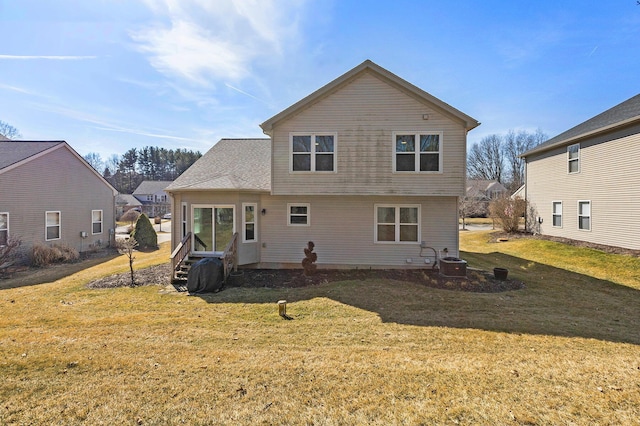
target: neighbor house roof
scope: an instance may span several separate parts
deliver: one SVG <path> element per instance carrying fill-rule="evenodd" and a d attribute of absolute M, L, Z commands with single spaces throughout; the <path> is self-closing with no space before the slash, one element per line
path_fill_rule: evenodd
<path fill-rule="evenodd" d="M 640 94 L 635 96 L 572 128 L 522 154 L 521 157 L 525 157 L 532 154 L 545 151 L 556 147 L 573 143 L 579 139 L 591 136 L 640 121 Z"/>
<path fill-rule="evenodd" d="M 467 196 L 474 197 L 481 197 L 490 196 L 492 192 L 507 192 L 507 189 L 499 182 L 495 180 L 470 179 L 467 180 L 466 191 Z"/>
<path fill-rule="evenodd" d="M 141 182 L 139 186 L 134 190 L 133 195 L 142 195 L 155 194 L 162 191 L 172 183 L 172 181 L 152 181 L 146 180 Z"/>
<path fill-rule="evenodd" d="M 218 142 L 170 185 L 165 190 L 169 192 L 181 190 L 237 190 L 270 191 L 271 185 L 271 139 L 223 139 Z"/>
<path fill-rule="evenodd" d="M 126 206 L 141 206 L 141 202 L 131 194 L 118 194 L 116 197 L 116 204 Z"/>
<path fill-rule="evenodd" d="M 478 121 L 460 111 L 414 85 L 399 77 L 369 60 L 367 60 L 356 67 L 309 95 L 271 118 L 260 125 L 263 131 L 270 136 L 273 126 L 282 121 L 308 107 L 337 90 L 343 85 L 365 72 L 369 72 L 373 73 L 380 78 L 422 102 L 427 103 L 435 109 L 446 115 L 455 119 L 462 123 L 468 131 L 480 125 Z"/>

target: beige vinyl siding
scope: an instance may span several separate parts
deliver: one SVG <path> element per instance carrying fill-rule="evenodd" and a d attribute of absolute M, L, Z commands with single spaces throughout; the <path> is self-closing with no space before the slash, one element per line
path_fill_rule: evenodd
<path fill-rule="evenodd" d="M 431 106 L 420 102 L 397 87 L 367 72 L 337 90 L 296 115 L 276 125 L 273 130 L 272 179 L 272 194 L 277 195 L 315 194 L 401 195 L 460 196 L 464 193 L 466 146 L 466 131 L 461 123 Z M 442 132 L 442 142 L 443 168 L 442 173 L 432 174 L 393 173 L 394 142 L 391 137 L 394 131 L 427 132 Z M 289 136 L 291 132 L 337 132 L 336 144 L 337 168 L 336 173 L 290 173 L 290 141 Z M 428 120 L 423 119 L 423 115 L 428 115 Z"/>
<path fill-rule="evenodd" d="M 318 258 L 317 264 L 322 267 L 425 267 L 424 259 L 420 257 L 420 243 L 374 243 L 375 215 L 375 205 L 420 205 L 421 213 L 420 223 L 421 240 L 438 251 L 447 248 L 450 255 L 458 255 L 457 197 L 392 197 L 370 196 L 319 196 L 301 195 L 297 196 L 264 196 L 260 208 L 266 208 L 266 214 L 261 218 L 262 226 L 260 235 L 262 266 L 269 267 L 289 266 L 298 268 L 304 256 L 303 250 L 309 241 L 313 241 Z M 287 204 L 308 203 L 310 207 L 310 226 L 287 226 Z M 433 251 L 424 249 L 424 254 L 433 259 Z M 406 259 L 411 259 L 412 263 L 408 264 Z M 425 266 L 432 267 L 432 263 Z"/>
<path fill-rule="evenodd" d="M 571 174 L 567 173 L 567 161 L 566 146 L 527 158 L 527 182 L 526 195 L 537 211 L 537 215 L 544 219 L 538 230 L 543 234 L 633 249 L 640 249 L 640 169 L 637 162 L 640 157 L 640 125 L 636 127 L 586 141 L 580 142 L 580 172 Z M 578 229 L 578 201 L 591 201 L 591 230 L 587 231 Z M 562 228 L 552 227 L 552 201 L 562 201 L 563 206 Z"/>
<path fill-rule="evenodd" d="M 59 211 L 61 219 L 60 238 L 46 244 L 66 244 L 82 252 L 99 241 L 103 245 L 107 245 L 110 240 L 109 230 L 115 227 L 114 196 L 111 188 L 70 151 L 63 144 L 59 147 L 43 155 L 0 174 L 0 211 L 10 211 L 11 223 L 11 235 L 21 238 L 26 248 L 37 242 L 45 243 L 45 211 Z M 92 234 L 92 210 L 103 210 L 103 231 L 99 234 Z M 87 232 L 87 238 L 81 238 L 80 232 Z"/>

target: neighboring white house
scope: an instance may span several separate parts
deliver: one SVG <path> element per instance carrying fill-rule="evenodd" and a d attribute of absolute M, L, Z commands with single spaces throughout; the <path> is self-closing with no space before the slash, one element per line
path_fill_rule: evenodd
<path fill-rule="evenodd" d="M 260 125 L 269 139 L 222 139 L 165 190 L 173 196 L 172 244 L 175 249 L 185 235 L 190 235 L 192 254 L 219 256 L 235 232 L 239 233 L 239 264 L 254 267 L 299 267 L 308 241 L 314 241 L 319 267 L 364 267 L 385 268 L 432 267 L 437 252 L 458 256 L 458 200 L 465 195 L 467 132 L 478 126 L 479 122 L 370 61 L 366 61 Z"/>
<path fill-rule="evenodd" d="M 97 246 L 105 246 L 111 242 L 115 225 L 115 198 L 117 191 L 77 153 L 65 141 L 0 141 L 0 245 L 5 245 L 7 238 L 14 237 L 22 240 L 24 249 L 36 243 L 67 245 L 81 251 Z"/>
<path fill-rule="evenodd" d="M 537 211 L 537 231 L 542 234 L 607 245 L 640 250 L 640 169 L 637 162 L 640 157 L 640 94 L 592 118 L 522 154 L 526 162 L 526 179 L 525 198 Z"/>

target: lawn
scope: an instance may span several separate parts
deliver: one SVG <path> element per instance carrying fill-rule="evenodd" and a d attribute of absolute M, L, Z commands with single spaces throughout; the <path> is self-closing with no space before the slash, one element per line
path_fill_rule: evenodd
<path fill-rule="evenodd" d="M 433 289 L 416 284 L 382 280 L 341 282 L 296 289 L 231 289 L 198 298 L 167 291 L 165 286 L 92 290 L 85 288 L 86 283 L 104 274 L 126 271 L 127 263 L 122 255 L 50 283 L 0 290 L 0 424 L 387 424 L 638 424 L 640 410 L 640 259 L 535 240 L 518 240 L 489 244 L 487 232 L 461 233 L 462 255 L 473 268 L 505 267 L 528 286 L 523 290 L 493 294 L 467 293 Z M 168 244 L 157 253 L 138 253 L 137 267 L 167 261 Z M 276 301 L 286 298 L 291 322 L 278 317 Z"/>

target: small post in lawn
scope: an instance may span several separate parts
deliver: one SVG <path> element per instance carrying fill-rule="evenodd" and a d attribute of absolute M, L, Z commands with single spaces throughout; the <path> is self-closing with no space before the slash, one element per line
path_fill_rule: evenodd
<path fill-rule="evenodd" d="M 293 318 L 287 315 L 286 312 L 286 307 L 287 301 L 285 300 L 280 300 L 276 303 L 278 303 L 278 311 L 280 316 L 285 319 L 289 320 L 293 319 Z"/>

